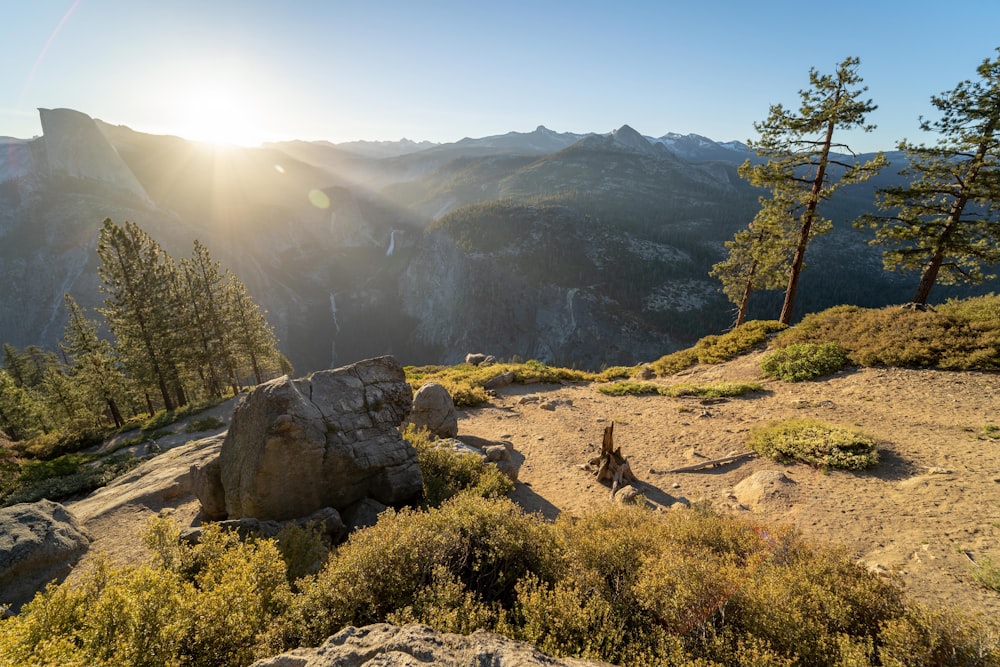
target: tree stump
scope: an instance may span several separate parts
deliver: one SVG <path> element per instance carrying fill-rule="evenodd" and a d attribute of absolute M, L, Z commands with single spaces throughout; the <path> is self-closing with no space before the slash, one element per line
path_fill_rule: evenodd
<path fill-rule="evenodd" d="M 614 448 L 613 437 L 614 422 L 605 427 L 604 431 L 601 455 L 591 460 L 590 464 L 597 467 L 596 478 L 600 483 L 611 483 L 611 500 L 615 496 L 623 481 L 629 483 L 638 481 L 631 469 L 626 457 L 621 454 L 621 448 Z"/>

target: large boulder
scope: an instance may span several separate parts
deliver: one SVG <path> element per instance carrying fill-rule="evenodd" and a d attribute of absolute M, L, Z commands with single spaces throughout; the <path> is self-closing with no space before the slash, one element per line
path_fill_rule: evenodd
<path fill-rule="evenodd" d="M 256 661 L 252 667 L 372 667 L 388 665 L 413 666 L 432 664 L 442 667 L 467 667 L 473 665 L 488 665 L 492 667 L 595 667 L 608 664 L 569 658 L 556 659 L 542 652 L 534 646 L 481 630 L 467 636 L 450 633 L 439 633 L 424 625 L 412 624 L 401 627 L 385 624 L 376 624 L 360 628 L 348 627 L 333 635 L 320 648 L 298 649 L 272 658 Z"/>
<path fill-rule="evenodd" d="M 346 367 L 318 372 L 296 381 L 283 377 L 259 386 L 241 401 L 235 411 L 220 454 L 221 479 L 228 519 L 249 518 L 284 520 L 306 516 L 326 506 L 342 510 L 368 496 L 386 505 L 400 504 L 417 497 L 423 484 L 414 448 L 401 438 L 398 427 L 410 412 L 413 393 L 397 360 L 387 356 L 363 361 Z"/>
<path fill-rule="evenodd" d="M 447 389 L 438 383 L 428 382 L 421 386 L 413 397 L 413 405 L 408 421 L 418 429 L 427 428 L 432 435 L 441 438 L 451 438 L 458 434 L 458 423 L 456 410 L 454 402 Z"/>
<path fill-rule="evenodd" d="M 74 515 L 60 504 L 47 500 L 34 503 L 23 503 L 0 509 L 0 605 L 11 605 L 13 612 L 32 598 L 35 592 L 51 580 L 63 578 L 88 547 L 91 540 Z"/>

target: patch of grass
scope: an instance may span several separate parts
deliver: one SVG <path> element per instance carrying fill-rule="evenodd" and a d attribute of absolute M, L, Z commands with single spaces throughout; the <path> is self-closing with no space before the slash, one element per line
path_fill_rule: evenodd
<path fill-rule="evenodd" d="M 603 375 L 589 372 L 549 366 L 535 360 L 530 360 L 523 363 L 499 363 L 486 366 L 475 366 L 465 363 L 452 366 L 425 366 L 419 367 L 409 366 L 405 368 L 407 380 L 415 391 L 426 382 L 435 382 L 442 385 L 448 391 L 457 407 L 472 407 L 487 402 L 489 397 L 483 385 L 500 374 L 513 372 L 513 381 L 517 383 L 560 383 L 564 381 L 594 381 Z M 612 375 L 620 372 L 617 367 L 604 372 Z"/>
<path fill-rule="evenodd" d="M 982 558 L 971 571 L 972 576 L 975 581 L 984 587 L 996 592 L 1000 592 L 1000 566 L 995 565 L 990 558 Z"/>
<path fill-rule="evenodd" d="M 724 334 L 715 336 L 707 336 L 699 340 L 694 347 L 699 363 L 708 364 L 722 363 L 752 350 L 766 342 L 769 335 L 786 329 L 787 325 L 771 320 L 752 320 Z"/>
<path fill-rule="evenodd" d="M 602 394 L 612 396 L 639 395 L 660 395 L 662 387 L 657 384 L 649 382 L 622 381 L 599 385 L 595 389 Z"/>
<path fill-rule="evenodd" d="M 120 454 L 93 461 L 94 455 L 70 454 L 48 462 L 31 462 L 22 468 L 18 481 L 1 500 L 4 506 L 25 502 L 35 502 L 44 498 L 51 500 L 60 500 L 92 491 L 105 485 L 139 465 L 146 458 L 137 458 L 127 454 Z"/>
<path fill-rule="evenodd" d="M 859 470 L 869 468 L 878 463 L 877 443 L 873 438 L 853 429 L 832 425 L 809 419 L 792 419 L 755 430 L 750 434 L 749 447 L 763 456 L 781 461 L 796 460 L 818 468 Z"/>
<path fill-rule="evenodd" d="M 810 380 L 832 374 L 844 367 L 849 359 L 843 349 L 838 343 L 799 343 L 777 349 L 765 355 L 761 361 L 761 369 L 766 376 L 789 382 L 796 382 Z"/>
<path fill-rule="evenodd" d="M 207 416 L 193 419 L 187 427 L 185 431 L 187 433 L 194 433 L 208 431 L 216 429 L 226 425 L 224 421 L 212 416 Z"/>
<path fill-rule="evenodd" d="M 851 363 L 860 366 L 883 366 L 991 371 L 1000 369 L 1000 318 L 992 318 L 998 296 L 951 302 L 935 311 L 919 311 L 890 307 L 878 309 L 866 309 L 853 306 L 839 306 L 808 315 L 798 325 L 779 334 L 772 343 L 776 348 L 799 343 L 837 343 L 844 349 Z"/>
<path fill-rule="evenodd" d="M 703 384 L 683 383 L 667 386 L 649 382 L 622 381 L 597 386 L 596 390 L 601 393 L 612 396 L 639 395 L 659 395 L 672 397 L 693 396 L 707 398 L 734 397 L 761 390 L 763 386 L 758 383 L 716 382 Z"/>
<path fill-rule="evenodd" d="M 671 375 L 686 369 L 698 363 L 715 364 L 730 360 L 750 351 L 766 342 L 769 335 L 787 328 L 787 326 L 777 321 L 767 320 L 755 320 L 746 323 L 722 335 L 710 335 L 699 340 L 693 347 L 666 355 L 650 364 L 659 376 Z"/>
<path fill-rule="evenodd" d="M 663 387 L 663 395 L 672 397 L 691 396 L 706 398 L 736 397 L 762 390 L 762 385 L 754 382 L 714 382 L 703 384 L 684 383 Z"/>
<path fill-rule="evenodd" d="M 988 424 L 983 426 L 979 435 L 978 434 L 979 439 L 1000 440 L 1000 426 Z"/>

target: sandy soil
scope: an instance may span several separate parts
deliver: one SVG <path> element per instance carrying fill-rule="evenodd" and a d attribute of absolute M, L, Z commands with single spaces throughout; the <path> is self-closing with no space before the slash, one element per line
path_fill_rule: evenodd
<path fill-rule="evenodd" d="M 792 384 L 761 379 L 758 353 L 716 366 L 700 366 L 661 382 L 762 381 L 764 392 L 719 402 L 661 397 L 610 397 L 597 392 L 594 385 L 514 385 L 500 390 L 488 405 L 460 412 L 460 433 L 510 441 L 524 458 L 514 498 L 523 506 L 551 518 L 564 512 L 576 515 L 609 502 L 609 488 L 594 482 L 593 475 L 577 467 L 599 453 L 604 427 L 613 420 L 615 440 L 641 481 L 640 491 L 655 504 L 666 508 L 679 501 L 708 501 L 721 510 L 747 514 L 796 528 L 813 540 L 842 545 L 855 559 L 876 571 L 897 575 L 910 595 L 923 602 L 953 605 L 995 616 L 1000 615 L 1000 595 L 977 584 L 969 572 L 987 557 L 1000 566 L 1000 440 L 987 438 L 983 427 L 1000 425 L 1000 379 L 996 374 L 893 369 L 851 369 L 821 381 Z M 880 440 L 880 464 L 863 473 L 819 471 L 802 464 L 782 464 L 759 457 L 693 472 L 669 473 L 671 469 L 744 451 L 749 430 L 769 422 L 795 417 L 809 417 L 862 430 Z M 778 470 L 794 482 L 748 506 L 733 494 L 734 486 L 757 471 Z"/>

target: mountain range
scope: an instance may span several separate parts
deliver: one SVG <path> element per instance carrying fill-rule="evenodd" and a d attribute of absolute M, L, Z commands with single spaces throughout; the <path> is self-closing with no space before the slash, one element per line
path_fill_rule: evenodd
<path fill-rule="evenodd" d="M 0 141 L 0 342 L 54 348 L 64 331 L 63 294 L 68 292 L 90 310 L 102 304 L 95 249 L 98 229 L 104 218 L 135 221 L 175 257 L 187 257 L 196 238 L 224 265 L 236 272 L 267 311 L 284 351 L 301 373 L 390 352 L 407 364 L 454 363 L 472 351 L 590 368 L 650 360 L 731 325 L 732 309 L 707 271 L 725 255 L 724 242 L 754 217 L 759 194 L 736 175 L 737 166 L 753 155 L 742 142 L 719 143 L 698 135 L 645 137 L 627 125 L 607 134 L 558 133 L 546 128 L 440 144 L 413 141 L 344 143 L 290 141 L 249 148 L 219 147 L 107 124 L 72 109 L 41 109 L 42 137 Z M 874 188 L 897 180 L 894 165 L 870 183 L 845 188 L 825 206 L 836 227 L 810 247 L 799 293 L 799 314 L 840 303 L 874 306 L 908 301 L 916 278 L 883 272 L 879 254 L 849 222 L 872 207 Z M 778 295 L 762 293 L 751 302 L 751 317 L 776 318 Z M 933 298 L 972 293 L 936 288 Z"/>

